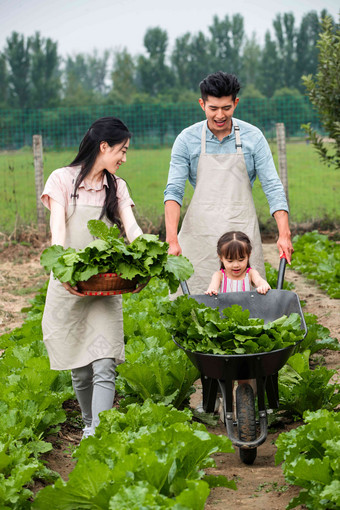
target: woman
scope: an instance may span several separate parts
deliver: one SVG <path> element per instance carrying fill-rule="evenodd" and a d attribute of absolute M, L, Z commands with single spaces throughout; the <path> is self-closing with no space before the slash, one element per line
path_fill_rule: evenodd
<path fill-rule="evenodd" d="M 111 408 L 113 404 L 115 388 L 115 367 L 124 360 L 124 348 L 122 302 L 121 296 L 103 297 L 85 297 L 74 287 L 67 283 L 61 283 L 51 277 L 47 293 L 46 302 L 42 323 L 43 335 L 50 360 L 51 369 L 58 370 L 71 369 L 73 387 L 80 405 L 85 426 L 83 436 L 92 435 L 99 422 L 98 413 Z M 130 197 L 125 181 L 114 175 L 124 161 L 125 163 L 131 135 L 124 123 L 114 117 L 104 117 L 94 122 L 81 142 L 77 156 L 69 166 L 55 170 L 48 179 L 41 197 L 43 204 L 51 210 L 50 224 L 53 244 L 82 249 L 94 239 L 87 230 L 87 222 L 91 219 L 101 219 L 109 224 L 116 224 L 124 229 L 127 237 L 130 242 L 143 233 L 136 222 L 132 209 L 134 204 Z"/>

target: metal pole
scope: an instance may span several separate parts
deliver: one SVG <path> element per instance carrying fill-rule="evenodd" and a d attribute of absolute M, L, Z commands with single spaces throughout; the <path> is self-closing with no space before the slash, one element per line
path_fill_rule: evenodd
<path fill-rule="evenodd" d="M 46 220 L 44 206 L 41 201 L 40 198 L 44 188 L 43 158 L 43 150 L 42 135 L 33 135 L 33 149 L 34 159 L 35 177 L 36 199 L 37 215 L 37 219 L 38 227 L 46 227 Z"/>
<path fill-rule="evenodd" d="M 278 151 L 279 175 L 284 188 L 288 205 L 289 205 L 288 184 L 287 160 L 286 153 L 286 144 L 285 127 L 284 123 L 276 123 L 276 132 Z"/>

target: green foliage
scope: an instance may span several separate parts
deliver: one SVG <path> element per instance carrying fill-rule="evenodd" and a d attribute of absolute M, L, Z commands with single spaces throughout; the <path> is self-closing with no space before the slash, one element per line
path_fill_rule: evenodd
<path fill-rule="evenodd" d="M 53 271 L 54 276 L 62 282 L 69 282 L 72 286 L 81 281 L 86 281 L 92 276 L 100 273 L 115 272 L 123 278 L 130 280 L 137 277 L 139 283 L 146 283 L 150 277 L 156 276 L 168 283 L 171 292 L 175 292 L 179 286 L 180 280 L 185 280 L 189 278 L 193 271 L 191 263 L 183 256 L 168 255 L 168 244 L 160 241 L 157 236 L 149 234 L 142 234 L 127 246 L 123 239 L 119 238 L 120 232 L 116 225 L 109 228 L 102 220 L 89 220 L 88 229 L 93 236 L 99 238 L 93 241 L 82 250 L 76 250 L 72 248 L 65 249 L 61 246 L 54 245 L 44 250 L 41 256 L 41 262 L 47 271 Z"/>
<path fill-rule="evenodd" d="M 203 424 L 189 423 L 192 414 L 188 411 L 180 412 L 171 407 L 146 401 L 143 406 L 129 405 L 124 414 L 114 409 L 100 414 L 101 422 L 96 431 L 96 435 L 82 442 L 75 454 L 78 461 L 67 482 L 60 480 L 52 487 L 48 487 L 40 491 L 33 504 L 33 509 L 44 509 L 51 505 L 57 510 L 73 510 L 76 501 L 77 508 L 120 509 L 140 509 L 143 502 L 146 508 L 164 509 L 166 508 L 203 510 L 210 486 L 221 485 L 232 489 L 236 488 L 234 481 L 229 481 L 224 477 L 204 477 L 203 469 L 216 465 L 210 456 L 217 452 L 233 452 L 229 438 L 208 433 Z"/>
<path fill-rule="evenodd" d="M 292 268 L 306 275 L 307 278 L 315 280 L 326 293 L 332 298 L 340 299 L 340 245 L 334 242 L 330 241 L 326 235 L 321 235 L 316 231 L 299 236 L 295 236 L 293 240 L 295 252 L 292 257 Z"/>
<path fill-rule="evenodd" d="M 166 305 L 169 301 L 167 286 L 154 278 L 140 294 L 124 296 L 124 329 L 126 344 L 126 362 L 118 367 L 117 389 L 120 395 L 126 396 L 126 402 L 136 401 L 142 402 L 149 398 L 156 402 L 170 403 L 179 409 L 188 398 L 193 391 L 193 383 L 199 377 L 199 373 L 182 350 L 178 349 L 172 340 L 171 335 L 163 323 L 167 310 Z"/>
<path fill-rule="evenodd" d="M 67 57 L 63 70 L 58 70 L 61 59 L 57 52 L 57 43 L 49 39 L 43 39 L 39 33 L 27 38 L 14 32 L 9 37 L 5 49 L 8 71 L 8 76 L 1 85 L 1 68 L 0 73 L 0 89 L 4 91 L 3 98 L 10 97 L 12 107 L 68 106 L 72 107 L 104 104 L 125 105 L 143 102 L 150 104 L 154 98 L 163 99 L 172 96 L 177 102 L 175 90 L 188 97 L 193 92 L 197 101 L 199 83 L 208 74 L 225 68 L 228 61 L 228 71 L 237 75 L 244 86 L 254 85 L 267 97 L 271 97 L 276 90 L 283 87 L 300 88 L 302 73 L 316 73 L 318 49 L 315 44 L 319 30 L 319 20 L 325 13 L 318 14 L 313 10 L 303 16 L 300 26 L 296 25 L 293 13 L 277 14 L 273 22 L 275 39 L 271 40 L 268 30 L 264 46 L 258 44 L 256 34 L 246 36 L 243 16 L 239 13 L 219 18 L 216 14 L 206 30 L 195 33 L 186 32 L 175 39 L 172 51 L 168 52 L 168 32 L 160 27 L 147 28 L 144 37 L 145 54 L 132 55 L 124 48 L 116 52 L 112 72 L 108 65 L 111 48 L 104 50 L 101 56 L 96 50 L 91 54 L 80 53 Z M 131 117 L 138 116 L 133 111 Z"/>
<path fill-rule="evenodd" d="M 300 327 L 301 321 L 300 316 L 294 312 L 289 317 L 284 316 L 266 324 L 263 319 L 255 318 L 249 318 L 249 310 L 242 311 L 242 306 L 235 305 L 225 309 L 221 318 L 219 308 L 213 309 L 203 304 L 198 304 L 196 300 L 181 295 L 174 301 L 170 303 L 167 309 L 167 315 L 164 319 L 164 323 L 168 331 L 173 334 L 176 341 L 184 348 L 191 351 L 218 354 L 246 354 L 271 351 L 284 348 L 294 344 L 303 338 L 304 332 Z"/>
<path fill-rule="evenodd" d="M 283 122 L 285 125 L 286 133 L 288 137 L 296 135 L 301 130 L 301 119 L 309 119 L 312 114 L 311 106 L 304 96 L 296 89 L 290 89 L 284 86 L 284 88 L 276 90 L 271 100 L 273 112 L 273 117 L 275 118 L 275 122 Z"/>
<path fill-rule="evenodd" d="M 330 379 L 334 376 L 337 370 L 329 370 L 325 367 L 319 366 L 312 370 L 310 369 L 309 364 L 310 351 L 306 350 L 301 353 L 297 353 L 290 357 L 287 363 L 279 372 L 279 383 L 280 409 L 295 419 L 301 419 L 305 410 L 314 411 L 321 409 L 333 410 L 340 403 L 339 384 L 335 383 L 330 383 Z"/>
<path fill-rule="evenodd" d="M 304 316 L 308 331 L 306 337 L 300 342 L 295 351 L 296 352 L 301 352 L 308 350 L 312 356 L 313 355 L 320 350 L 327 349 L 336 351 L 340 351 L 340 345 L 337 339 L 330 337 L 330 333 L 329 329 L 317 323 L 318 319 L 316 315 L 309 313 L 304 312 Z"/>
<path fill-rule="evenodd" d="M 39 455 L 52 449 L 51 444 L 43 440 L 46 435 L 56 430 L 59 424 L 65 421 L 66 416 L 61 404 L 73 395 L 69 372 L 50 371 L 48 358 L 42 341 L 40 309 L 43 301 L 44 290 L 31 308 L 30 317 L 23 326 L 0 338 L 0 349 L 5 349 L 0 362 L 1 396 L 0 411 L 0 508 L 28 508 L 25 503 L 32 493 L 29 487 L 31 480 L 39 478 L 48 481 L 56 479 L 58 475 L 46 468 Z"/>
<path fill-rule="evenodd" d="M 288 432 L 280 434 L 276 442 L 277 449 L 276 464 L 283 462 L 283 471 L 287 482 L 298 486 L 302 489 L 299 495 L 290 502 L 287 509 L 292 509 L 304 504 L 309 510 L 320 509 L 336 509 L 340 507 L 340 485 L 339 481 L 340 475 L 339 451 L 340 435 L 340 413 L 331 412 L 321 409 L 316 412 L 305 412 L 304 417 L 306 424 Z"/>
<path fill-rule="evenodd" d="M 324 163 L 335 165 L 336 168 L 340 169 L 340 90 L 339 79 L 340 57 L 340 31 L 339 26 L 334 28 L 334 23 L 330 17 L 325 17 L 322 24 L 323 31 L 321 33 L 317 45 L 319 49 L 318 65 L 317 72 L 314 77 L 310 74 L 302 77 L 309 99 L 317 111 L 320 118 L 324 132 L 335 141 L 335 147 L 330 147 L 324 143 L 322 138 L 309 123 L 302 126 L 308 135 L 320 157 Z"/>
<path fill-rule="evenodd" d="M 278 270 L 274 269 L 269 263 L 265 262 L 266 279 L 272 289 L 277 289 Z M 283 285 L 283 289 L 286 290 L 291 290 L 294 288 L 294 284 L 285 280 L 284 279 Z"/>

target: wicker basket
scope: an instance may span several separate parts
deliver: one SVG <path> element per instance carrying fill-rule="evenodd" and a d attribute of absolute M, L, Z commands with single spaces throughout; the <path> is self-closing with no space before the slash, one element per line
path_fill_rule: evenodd
<path fill-rule="evenodd" d="M 116 295 L 131 292 L 135 290 L 138 283 L 136 278 L 129 280 L 124 279 L 120 277 L 115 273 L 101 273 L 91 277 L 88 281 L 80 281 L 76 284 L 80 292 L 86 295 L 93 296 L 105 296 Z"/>

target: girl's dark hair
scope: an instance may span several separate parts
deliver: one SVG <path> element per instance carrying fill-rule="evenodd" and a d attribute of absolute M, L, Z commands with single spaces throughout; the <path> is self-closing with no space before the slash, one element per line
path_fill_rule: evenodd
<path fill-rule="evenodd" d="M 127 127 L 121 120 L 115 117 L 104 117 L 95 121 L 88 130 L 80 144 L 78 153 L 74 160 L 70 163 L 71 167 L 81 165 L 81 169 L 75 182 L 73 195 L 77 198 L 77 191 L 82 181 L 84 180 L 91 170 L 99 153 L 101 142 L 107 142 L 110 147 L 119 144 L 124 145 L 132 136 Z M 101 213 L 100 220 L 105 214 L 112 223 L 116 223 L 119 228 L 121 228 L 121 223 L 118 212 L 117 185 L 117 181 L 115 176 L 111 174 L 105 168 L 104 173 L 106 174 L 108 185 L 106 188 L 106 198 Z"/>
<path fill-rule="evenodd" d="M 226 73 L 221 71 L 217 72 L 209 75 L 201 81 L 199 85 L 203 101 L 206 101 L 207 97 L 211 96 L 219 98 L 232 95 L 232 99 L 234 102 L 240 90 L 240 83 L 235 75 Z"/>
<path fill-rule="evenodd" d="M 243 258 L 247 257 L 249 258 L 252 250 L 251 242 L 249 238 L 245 233 L 238 231 L 231 231 L 222 235 L 218 241 L 217 246 L 217 252 L 219 256 L 224 258 L 233 260 L 239 258 Z M 225 269 L 223 264 L 221 261 L 221 269 Z M 248 266 L 249 268 L 249 259 L 248 261 Z"/>

